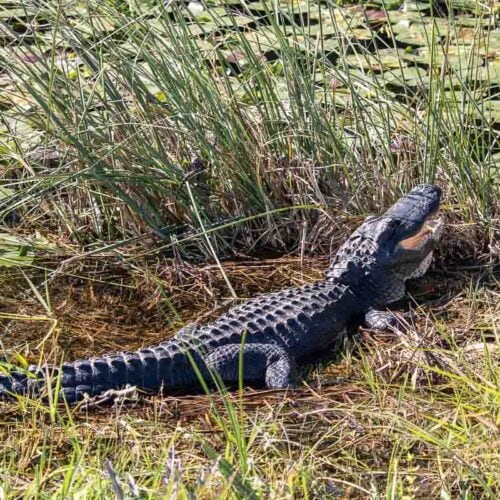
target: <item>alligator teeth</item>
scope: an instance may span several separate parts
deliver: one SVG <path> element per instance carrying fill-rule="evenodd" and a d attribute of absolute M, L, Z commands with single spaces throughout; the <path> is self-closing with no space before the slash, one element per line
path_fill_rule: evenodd
<path fill-rule="evenodd" d="M 443 224 L 443 222 L 441 218 L 437 217 L 429 217 L 431 218 L 427 218 L 426 222 L 424 223 L 424 227 L 434 233 L 435 232 L 440 229 Z"/>

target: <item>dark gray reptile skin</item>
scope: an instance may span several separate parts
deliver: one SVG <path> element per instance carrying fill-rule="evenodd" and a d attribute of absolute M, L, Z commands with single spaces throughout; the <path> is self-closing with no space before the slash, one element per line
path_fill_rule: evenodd
<path fill-rule="evenodd" d="M 418 252 L 407 255 L 396 249 L 391 257 L 391 250 L 398 242 L 419 230 L 427 216 L 438 208 L 441 192 L 436 186 L 418 186 L 383 215 L 366 221 L 339 250 L 329 270 L 325 281 L 301 287 L 282 290 L 257 297 L 231 309 L 212 324 L 187 326 L 172 339 L 150 348 L 66 363 L 59 367 L 29 367 L 30 374 L 14 371 L 0 377 L 0 395 L 26 394 L 37 395 L 49 385 L 54 388 L 59 377 L 60 391 L 68 402 L 80 401 L 86 394 L 92 396 L 130 385 L 153 392 L 181 389 L 188 392 L 201 387 L 193 363 L 205 379 L 211 381 L 213 371 L 227 384 L 238 381 L 240 357 L 243 361 L 243 376 L 245 383 L 263 383 L 270 388 L 283 388 L 295 384 L 296 367 L 311 359 L 313 355 L 341 345 L 341 338 L 365 317 L 375 326 L 383 326 L 384 315 L 373 311 L 372 307 L 383 305 L 399 298 L 404 290 L 404 281 L 413 274 L 433 249 L 438 238 L 429 242 Z M 241 354 L 243 336 L 244 346 Z"/>

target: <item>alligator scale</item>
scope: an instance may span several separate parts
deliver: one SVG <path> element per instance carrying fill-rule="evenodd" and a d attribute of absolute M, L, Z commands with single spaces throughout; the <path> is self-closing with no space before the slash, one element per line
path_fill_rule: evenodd
<path fill-rule="evenodd" d="M 49 386 L 59 386 L 59 393 L 69 403 L 130 385 L 149 392 L 189 391 L 200 390 L 199 374 L 209 381 L 215 371 L 224 383 L 232 384 L 238 379 L 242 359 L 244 384 L 264 384 L 269 388 L 285 388 L 295 383 L 296 367 L 329 348 L 339 345 L 344 335 L 355 326 L 364 323 L 373 328 L 381 329 L 393 324 L 394 316 L 382 310 L 386 305 L 403 298 L 405 280 L 424 275 L 431 261 L 432 252 L 441 236 L 442 222 L 437 217 L 442 190 L 432 185 L 419 185 L 380 216 L 367 218 L 340 248 L 334 257 L 323 281 L 298 288 L 291 288 L 259 296 L 231 309 L 214 322 L 204 325 L 191 325 L 179 331 L 176 336 L 154 347 L 65 363 L 58 367 L 46 365 L 29 367 L 28 373 L 15 370 L 0 376 L 0 396 L 23 394 L 43 397 Z"/>

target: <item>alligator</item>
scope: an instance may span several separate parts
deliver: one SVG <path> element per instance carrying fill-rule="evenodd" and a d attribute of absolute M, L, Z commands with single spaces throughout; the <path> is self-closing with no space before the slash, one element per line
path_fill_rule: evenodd
<path fill-rule="evenodd" d="M 182 329 L 172 338 L 152 347 L 71 362 L 60 365 L 31 366 L 26 370 L 13 369 L 0 376 L 0 396 L 13 397 L 20 395 L 47 397 L 48 391 L 69 403 L 132 386 L 147 392 L 195 392 L 203 386 L 203 380 L 212 380 L 216 377 L 226 385 L 236 384 L 242 376 L 245 385 L 261 385 L 278 389 L 292 387 L 296 382 L 298 368 L 328 350 L 340 345 L 347 334 L 363 323 L 373 329 L 384 329 L 395 325 L 395 315 L 383 308 L 405 296 L 405 280 L 422 276 L 431 264 L 433 251 L 440 238 L 443 225 L 438 213 L 442 193 L 439 187 L 432 185 L 418 185 L 381 215 L 368 217 L 340 248 L 333 258 L 323 281 L 261 295 L 231 309 L 216 320 L 206 325 L 192 324 Z"/>

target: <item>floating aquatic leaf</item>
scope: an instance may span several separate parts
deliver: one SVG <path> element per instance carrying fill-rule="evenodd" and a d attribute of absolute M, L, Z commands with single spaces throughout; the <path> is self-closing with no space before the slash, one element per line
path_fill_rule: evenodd
<path fill-rule="evenodd" d="M 402 20 L 392 26 L 395 38 L 398 42 L 410 45 L 425 46 L 437 43 L 441 40 L 442 36 L 438 27 L 433 28 L 432 26 L 405 20 Z"/>
<path fill-rule="evenodd" d="M 0 5 L 0 20 L 4 21 L 8 21 L 13 19 L 16 18 L 22 19 L 26 17 L 26 10 L 22 8 L 7 8 L 4 6 Z"/>
<path fill-rule="evenodd" d="M 484 91 L 480 90 L 468 91 L 460 90 L 449 90 L 442 93 L 442 98 L 448 102 L 453 103 L 459 105 L 462 110 L 464 105 L 470 106 L 482 100 Z"/>
<path fill-rule="evenodd" d="M 319 89 L 315 91 L 315 100 L 318 104 L 329 105 L 333 105 L 343 107 L 347 107 L 352 104 L 352 99 L 351 90 L 344 88 L 334 89 L 328 88 L 323 89 Z"/>
<path fill-rule="evenodd" d="M 500 29 L 496 29 L 498 30 L 491 31 L 487 34 L 481 42 L 481 47 L 483 47 L 486 53 L 489 58 L 493 58 L 495 57 L 500 58 Z"/>
<path fill-rule="evenodd" d="M 481 2 L 474 0 L 448 0 L 448 5 L 453 9 L 470 12 L 474 14 L 482 15 L 495 12 L 498 12 L 499 7 L 497 2 Z"/>
<path fill-rule="evenodd" d="M 462 27 L 454 30 L 450 33 L 449 37 L 453 42 L 461 45 L 472 44 L 477 44 L 482 37 L 482 33 L 477 30 L 477 29 L 469 27 Z"/>
<path fill-rule="evenodd" d="M 367 4 L 368 7 L 375 7 L 384 8 L 388 10 L 393 10 L 398 9 L 403 5 L 404 1 L 405 0 L 370 0 Z"/>
<path fill-rule="evenodd" d="M 14 195 L 15 191 L 13 191 L 13 190 L 0 185 L 0 202 L 5 199 L 13 195 Z"/>
<path fill-rule="evenodd" d="M 375 38 L 377 38 L 376 34 L 371 30 L 367 28 L 366 29 L 360 28 L 356 28 L 352 30 L 352 41 L 364 41 L 371 40 Z"/>
<path fill-rule="evenodd" d="M 430 31 L 433 27 L 438 29 L 441 34 L 445 35 L 454 30 L 455 26 L 454 20 L 450 20 L 449 18 L 445 18 L 433 16 L 425 16 L 418 22 L 423 25 L 427 27 Z"/>
<path fill-rule="evenodd" d="M 489 82 L 491 84 L 500 84 L 500 58 L 488 61 L 487 61 L 485 65 L 479 69 L 477 75 L 477 79 L 485 82 Z"/>
<path fill-rule="evenodd" d="M 227 12 L 225 8 L 221 7 L 214 7 L 207 10 L 202 10 L 198 15 L 194 14 L 188 10 L 191 16 L 199 23 L 207 23 L 216 21 L 222 17 L 227 16 Z"/>
<path fill-rule="evenodd" d="M 241 27 L 249 24 L 253 21 L 250 17 L 244 16 L 231 16 L 227 15 L 216 17 L 208 14 L 197 18 L 196 17 L 196 22 L 191 23 L 188 29 L 193 36 L 206 35 L 217 32 L 229 30 L 234 27 Z"/>
<path fill-rule="evenodd" d="M 446 70 L 451 68 L 458 71 L 472 71 L 482 65 L 483 61 L 476 47 L 472 49 L 468 46 L 440 45 L 433 48 L 429 47 L 423 47 L 410 54 L 405 52 L 402 56 L 403 59 L 432 67 Z"/>
<path fill-rule="evenodd" d="M 453 22 L 456 26 L 471 27 L 491 27 L 495 25 L 495 20 L 493 16 L 486 16 L 482 17 L 478 16 L 471 17 L 464 15 L 456 16 Z"/>
<path fill-rule="evenodd" d="M 116 29 L 116 24 L 112 18 L 101 16 L 94 16 L 91 18 L 81 18 L 69 20 L 69 24 L 76 30 L 80 33 L 85 35 L 89 35 L 108 34 Z"/>
<path fill-rule="evenodd" d="M 387 15 L 386 11 L 377 9 L 367 9 L 365 12 L 366 19 L 370 22 L 373 23 L 383 22 L 387 20 Z"/>
<path fill-rule="evenodd" d="M 264 13 L 277 11 L 287 14 L 306 14 L 309 12 L 319 12 L 319 6 L 313 4 L 306 0 L 282 0 L 277 2 L 251 2 L 247 4 L 249 10 Z"/>
<path fill-rule="evenodd" d="M 500 100 L 483 100 L 478 108 L 474 108 L 473 116 L 477 119 L 484 120 L 489 123 L 500 123 Z"/>
<path fill-rule="evenodd" d="M 404 51 L 400 49 L 383 49 L 373 53 L 358 54 L 358 53 L 347 55 L 344 59 L 348 66 L 374 71 L 380 71 L 384 69 L 398 68 L 402 66 L 406 66 L 406 62 L 402 58 Z"/>
<path fill-rule="evenodd" d="M 201 35 L 207 35 L 220 32 L 223 26 L 214 22 L 206 22 L 202 23 L 191 23 L 186 26 L 192 36 L 197 37 Z"/>
<path fill-rule="evenodd" d="M 216 6 L 241 6 L 243 1 L 239 0 L 208 0 L 205 2 L 209 7 Z"/>
<path fill-rule="evenodd" d="M 337 52 L 340 46 L 340 42 L 336 39 L 332 38 L 323 39 L 319 39 L 311 37 L 305 36 L 297 35 L 292 37 L 288 37 L 291 45 L 305 51 L 312 52 L 322 53 L 322 52 L 326 53 Z"/>
<path fill-rule="evenodd" d="M 500 164 L 500 151 L 499 153 L 493 154 L 490 158 L 490 162 L 494 165 L 498 167 Z"/>
<path fill-rule="evenodd" d="M 364 96 L 373 95 L 373 88 L 377 88 L 381 85 L 378 82 L 378 78 L 381 76 L 370 72 L 366 72 L 357 68 L 349 68 L 348 75 L 346 75 L 347 80 L 347 84 L 356 88 L 356 92 Z"/>
<path fill-rule="evenodd" d="M 386 83 L 399 87 L 408 87 L 412 88 L 417 87 L 424 86 L 427 81 L 427 73 L 425 69 L 416 66 L 412 67 L 405 67 L 401 69 L 397 69 L 386 71 L 384 71 L 381 77 Z"/>
<path fill-rule="evenodd" d="M 243 34 L 245 38 L 255 53 L 266 53 L 277 50 L 281 46 L 278 38 L 272 29 L 268 28 L 269 29 L 262 29 L 258 31 L 254 31 Z"/>
<path fill-rule="evenodd" d="M 358 7 L 352 7 L 348 9 L 339 9 L 329 13 L 323 18 L 323 23 L 332 23 L 336 28 L 338 32 L 347 35 L 350 30 L 362 27 L 367 25 L 367 19 L 363 11 Z"/>
<path fill-rule="evenodd" d="M 404 12 L 422 12 L 430 10 L 431 4 L 428 2 L 421 2 L 410 0 L 405 0 L 401 6 L 400 5 L 400 10 Z"/>
<path fill-rule="evenodd" d="M 387 17 L 390 23 L 395 24 L 402 22 L 403 23 L 407 23 L 408 25 L 412 22 L 422 22 L 423 15 L 419 11 L 409 12 L 404 12 L 401 10 L 392 10 L 387 12 Z"/>

